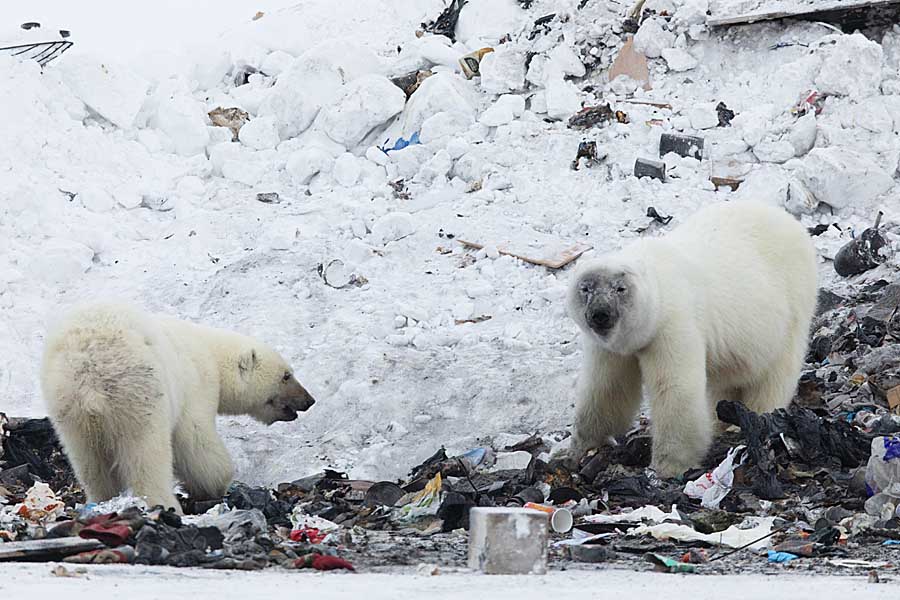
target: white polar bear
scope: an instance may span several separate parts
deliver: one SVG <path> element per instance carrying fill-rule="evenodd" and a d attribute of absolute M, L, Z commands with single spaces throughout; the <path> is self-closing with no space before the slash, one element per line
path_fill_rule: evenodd
<path fill-rule="evenodd" d="M 92 502 L 108 499 L 129 488 L 137 495 L 146 497 L 151 506 L 159 504 L 181 510 L 173 492 L 173 474 L 177 474 L 192 497 L 217 498 L 224 494 L 233 477 L 232 461 L 215 428 L 216 414 L 248 414 L 266 424 L 297 419 L 297 411 L 306 411 L 315 401 L 294 377 L 291 369 L 278 353 L 252 338 L 159 315 L 150 314 L 128 306 L 97 304 L 76 309 L 47 338 L 41 372 L 41 385 L 49 415 L 88 498 Z"/>
<path fill-rule="evenodd" d="M 817 300 L 817 257 L 806 228 L 781 209 L 751 202 L 725 202 L 705 207 L 665 237 L 638 240 L 625 248 L 586 263 L 576 272 L 568 293 L 568 312 L 584 333 L 584 363 L 579 382 L 575 426 L 570 458 L 579 458 L 585 451 L 627 431 L 640 408 L 642 383 L 649 398 L 652 421 L 652 465 L 661 476 L 672 477 L 700 464 L 713 438 L 716 402 L 725 399 L 741 400 L 752 411 L 765 412 L 788 405 L 794 395 L 807 348 L 808 335 Z"/>

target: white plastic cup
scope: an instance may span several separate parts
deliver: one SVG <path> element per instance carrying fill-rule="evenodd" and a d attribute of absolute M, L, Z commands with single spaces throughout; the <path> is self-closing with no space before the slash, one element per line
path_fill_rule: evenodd
<path fill-rule="evenodd" d="M 560 508 L 528 502 L 522 507 L 540 511 L 550 515 L 550 525 L 554 532 L 561 533 L 566 533 L 570 531 L 574 524 L 574 517 L 571 511 L 566 508 Z"/>

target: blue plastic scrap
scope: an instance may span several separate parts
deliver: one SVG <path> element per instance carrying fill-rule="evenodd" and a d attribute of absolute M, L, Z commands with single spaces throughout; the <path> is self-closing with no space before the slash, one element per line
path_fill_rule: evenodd
<path fill-rule="evenodd" d="M 768 553 L 768 561 L 774 563 L 786 563 L 794 559 L 798 558 L 798 555 L 786 552 L 778 552 L 770 550 Z"/>
<path fill-rule="evenodd" d="M 900 458 L 900 437 L 895 435 L 888 437 L 884 437 L 884 441 L 885 453 L 883 459 L 885 462 L 896 458 Z"/>
<path fill-rule="evenodd" d="M 884 546 L 900 546 L 900 540 L 886 540 L 881 544 Z"/>
<path fill-rule="evenodd" d="M 410 137 L 408 141 L 402 137 L 399 137 L 392 148 L 387 148 L 387 139 L 384 146 L 378 147 L 385 153 L 392 151 L 400 150 L 407 147 L 407 146 L 420 144 L 419 136 L 419 132 L 414 132 Z"/>

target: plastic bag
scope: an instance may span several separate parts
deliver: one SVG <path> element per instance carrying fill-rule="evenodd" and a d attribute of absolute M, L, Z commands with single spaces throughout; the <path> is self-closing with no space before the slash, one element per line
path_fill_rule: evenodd
<path fill-rule="evenodd" d="M 723 460 L 713 471 L 709 472 L 693 481 L 687 483 L 683 492 L 689 497 L 696 499 L 701 499 L 701 505 L 708 509 L 717 509 L 722 501 L 732 489 L 734 476 L 732 472 L 746 460 L 746 454 L 741 452 L 740 461 L 735 464 L 735 457 L 746 447 L 742 445 L 731 449 Z"/>
<path fill-rule="evenodd" d="M 864 503 L 867 514 L 887 520 L 900 513 L 897 508 L 900 503 L 900 435 L 873 438 L 871 448 L 871 454 L 867 465 L 865 479 L 867 490 L 871 497 Z"/>

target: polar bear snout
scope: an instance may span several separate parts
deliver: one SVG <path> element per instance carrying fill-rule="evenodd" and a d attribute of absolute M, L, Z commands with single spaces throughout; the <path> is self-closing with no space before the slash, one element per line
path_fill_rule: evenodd
<path fill-rule="evenodd" d="M 618 312 L 615 306 L 604 301 L 596 299 L 586 307 L 585 315 L 586 321 L 592 330 L 599 334 L 606 334 L 612 329 L 618 320 Z"/>

